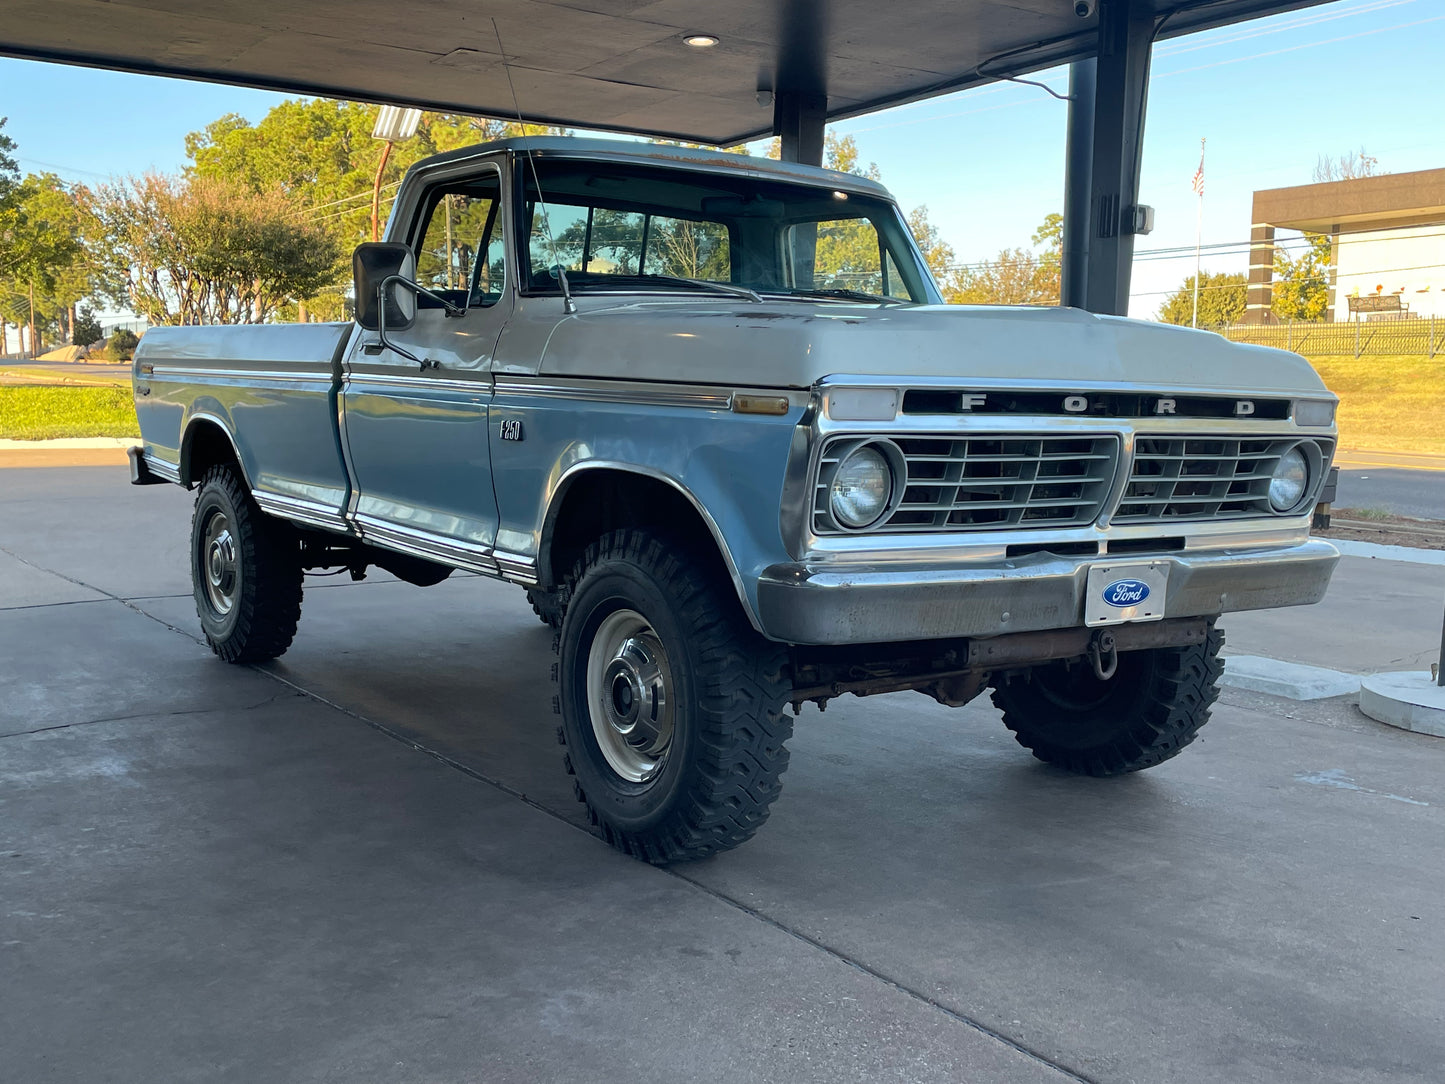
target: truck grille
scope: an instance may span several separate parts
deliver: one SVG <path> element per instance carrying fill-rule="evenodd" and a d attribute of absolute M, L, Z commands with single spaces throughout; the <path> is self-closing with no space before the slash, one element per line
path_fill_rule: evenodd
<path fill-rule="evenodd" d="M 1177 438 L 1137 437 L 1131 477 L 1111 522 L 1119 524 L 1268 516 L 1274 514 L 1268 499 L 1270 480 L 1281 455 L 1298 443 L 1297 439 L 1255 439 L 1186 436 Z M 1324 459 L 1328 463 L 1329 453 L 1325 448 Z"/>
<path fill-rule="evenodd" d="M 896 437 L 893 441 L 901 450 L 907 466 L 907 480 L 901 503 L 884 522 L 868 530 L 901 532 L 1083 526 L 1097 519 L 1117 466 L 1118 440 L 1111 436 L 973 435 L 963 437 Z M 829 488 L 840 457 L 854 442 L 840 439 L 824 449 L 813 506 L 814 530 L 819 534 L 841 534 L 828 512 Z"/>

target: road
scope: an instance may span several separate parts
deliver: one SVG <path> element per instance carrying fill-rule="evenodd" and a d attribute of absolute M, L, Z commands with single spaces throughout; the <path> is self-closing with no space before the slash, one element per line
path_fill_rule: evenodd
<path fill-rule="evenodd" d="M 1368 509 L 1384 509 L 1393 514 L 1422 519 L 1445 520 L 1445 471 L 1433 470 L 1384 469 L 1341 469 L 1335 508 Z"/>
<path fill-rule="evenodd" d="M 250 1080 L 756 1082 L 1121 1082 L 1437 1082 L 1445 1056 L 1440 977 L 1445 973 L 1445 741 L 1375 725 L 1342 700 L 1302 704 L 1226 689 L 1201 740 L 1174 761 L 1127 779 L 1077 779 L 1038 764 L 1014 743 L 986 698 L 954 711 L 915 694 L 843 700 L 799 717 L 782 796 L 757 840 L 710 861 L 660 870 L 617 856 L 589 832 L 552 740 L 550 641 L 517 588 L 463 575 L 424 591 L 387 578 L 309 580 L 299 638 L 283 660 L 257 668 L 224 666 L 198 643 L 185 554 L 191 496 L 174 487 L 129 488 L 123 467 L 0 471 L 0 872 L 0 1038 L 8 1078 L 165 1082 L 214 1075 Z M 1445 569 L 1349 558 L 1321 607 L 1225 619 L 1234 650 L 1355 669 L 1417 664 L 1437 633 Z"/>

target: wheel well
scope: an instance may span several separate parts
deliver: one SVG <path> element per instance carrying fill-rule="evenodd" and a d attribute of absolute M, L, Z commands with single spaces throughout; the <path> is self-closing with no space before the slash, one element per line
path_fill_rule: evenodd
<path fill-rule="evenodd" d="M 665 482 L 649 476 L 626 471 L 599 469 L 580 472 L 554 501 L 544 529 L 538 568 L 542 587 L 553 587 L 565 577 L 589 543 L 609 531 L 625 527 L 659 527 L 688 544 L 695 555 L 714 562 L 716 570 L 731 583 L 726 562 L 703 516 L 684 494 Z"/>
<path fill-rule="evenodd" d="M 233 443 L 223 428 L 217 423 L 207 420 L 198 420 L 188 428 L 181 452 L 181 472 L 183 484 L 189 486 L 198 482 L 211 467 L 218 465 L 229 465 L 241 469 Z"/>

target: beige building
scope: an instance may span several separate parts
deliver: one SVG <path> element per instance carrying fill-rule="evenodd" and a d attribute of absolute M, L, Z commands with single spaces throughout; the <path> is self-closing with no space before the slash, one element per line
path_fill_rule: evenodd
<path fill-rule="evenodd" d="M 1334 320 L 1445 316 L 1445 168 L 1259 191 L 1254 192 L 1246 323 L 1272 323 L 1272 287 L 1276 229 L 1288 229 L 1331 236 L 1330 314 Z"/>

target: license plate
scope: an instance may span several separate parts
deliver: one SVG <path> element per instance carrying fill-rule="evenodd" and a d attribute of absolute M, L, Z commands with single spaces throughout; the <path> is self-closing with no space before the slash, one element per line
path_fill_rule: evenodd
<path fill-rule="evenodd" d="M 1083 623 L 1087 626 L 1096 626 L 1163 619 L 1165 611 L 1167 582 L 1169 567 L 1168 563 L 1095 564 L 1088 569 Z"/>

